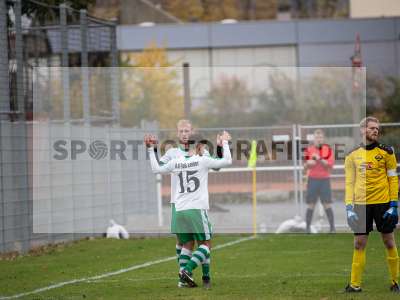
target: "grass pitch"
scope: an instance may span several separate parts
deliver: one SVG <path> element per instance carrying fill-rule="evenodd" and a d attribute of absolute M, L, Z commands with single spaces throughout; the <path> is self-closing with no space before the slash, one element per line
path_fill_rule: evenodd
<path fill-rule="evenodd" d="M 129 271 L 121 274 L 62 286 L 50 290 L 24 296 L 18 299 L 211 299 L 383 299 L 400 298 L 389 293 L 389 278 L 384 248 L 379 235 L 375 232 L 371 234 L 367 250 L 367 263 L 364 277 L 362 294 L 349 294 L 341 293 L 349 278 L 352 255 L 352 234 L 318 235 L 266 235 L 213 251 L 211 268 L 213 289 L 177 289 L 177 264 L 175 259 Z M 63 282 L 90 277 L 173 256 L 175 242 L 174 238 L 149 238 L 147 239 L 117 240 L 98 239 L 81 241 L 67 245 L 58 246 L 39 256 L 23 256 L 13 260 L 0 260 L 0 297 L 15 295 Z M 217 236 L 213 245 L 221 245 L 240 238 L 236 236 Z M 195 270 L 195 278 L 201 284 L 201 270 Z"/>

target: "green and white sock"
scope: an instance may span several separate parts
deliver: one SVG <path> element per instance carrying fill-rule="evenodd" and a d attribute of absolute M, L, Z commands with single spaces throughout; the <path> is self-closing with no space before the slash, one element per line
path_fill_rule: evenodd
<path fill-rule="evenodd" d="M 177 261 L 179 265 L 179 259 L 182 249 L 182 245 L 178 244 L 176 244 L 176 251 Z"/>
<path fill-rule="evenodd" d="M 187 264 L 190 260 L 192 256 L 192 251 L 188 250 L 190 249 L 182 248 L 179 259 L 179 264 L 180 270 L 184 269 L 185 268 Z"/>
<path fill-rule="evenodd" d="M 210 257 L 208 258 L 203 262 L 202 267 L 202 271 L 203 277 L 210 277 Z"/>
<path fill-rule="evenodd" d="M 193 270 L 199 266 L 203 264 L 203 262 L 207 260 L 210 256 L 210 252 L 209 248 L 205 245 L 200 245 L 195 252 L 194 251 L 190 260 L 187 264 L 185 268 L 189 273 L 192 273 Z"/>

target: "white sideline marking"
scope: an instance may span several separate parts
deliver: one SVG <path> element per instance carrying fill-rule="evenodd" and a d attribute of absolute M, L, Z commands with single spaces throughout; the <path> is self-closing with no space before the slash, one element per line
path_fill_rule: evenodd
<path fill-rule="evenodd" d="M 61 282 L 56 284 L 41 288 L 36 289 L 32 291 L 22 293 L 9 296 L 0 296 L 0 300 L 15 299 L 26 296 L 39 293 L 68 285 L 84 282 L 96 280 L 112 276 L 147 267 L 176 259 L 176 256 L 169 257 L 153 261 L 150 261 L 139 265 L 135 265 L 127 268 L 118 270 L 116 271 L 110 272 L 95 276 L 77 279 L 70 280 L 70 281 Z M 250 237 L 242 238 L 237 240 L 213 247 L 212 249 L 216 250 L 231 246 L 249 240 L 254 239 L 254 235 Z"/>

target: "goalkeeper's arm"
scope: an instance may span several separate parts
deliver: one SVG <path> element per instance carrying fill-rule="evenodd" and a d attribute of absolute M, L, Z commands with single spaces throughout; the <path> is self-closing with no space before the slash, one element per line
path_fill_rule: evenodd
<path fill-rule="evenodd" d="M 386 164 L 387 174 L 389 185 L 389 197 L 390 195 L 389 209 L 385 212 L 383 217 L 386 222 L 394 226 L 398 223 L 398 183 L 397 166 L 397 162 L 395 156 L 394 151 L 389 154 Z"/>
<path fill-rule="evenodd" d="M 345 159 L 345 202 L 346 206 L 349 205 L 353 205 L 354 199 L 354 195 L 355 175 L 355 170 L 351 155 L 347 155 Z"/>

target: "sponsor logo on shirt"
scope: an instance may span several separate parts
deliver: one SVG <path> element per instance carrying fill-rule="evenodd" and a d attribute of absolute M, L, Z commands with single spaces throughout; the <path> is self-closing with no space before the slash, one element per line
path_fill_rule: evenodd
<path fill-rule="evenodd" d="M 360 169 L 360 171 L 370 170 L 373 169 L 373 162 L 365 162 L 361 163 L 359 167 Z"/>
<path fill-rule="evenodd" d="M 196 162 L 184 163 L 177 163 L 175 164 L 175 168 L 179 169 L 183 169 L 193 167 L 195 167 L 199 166 L 199 161 L 194 161 Z"/>

